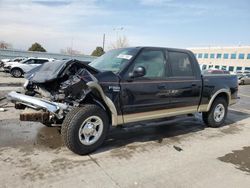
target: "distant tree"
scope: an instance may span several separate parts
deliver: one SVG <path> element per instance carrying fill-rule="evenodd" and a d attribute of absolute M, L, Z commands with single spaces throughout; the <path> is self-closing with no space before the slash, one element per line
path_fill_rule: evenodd
<path fill-rule="evenodd" d="M 81 53 L 81 52 L 77 50 L 74 50 L 70 47 L 65 48 L 67 49 L 61 49 L 60 52 L 61 54 L 74 55 L 79 55 L 84 53 Z"/>
<path fill-rule="evenodd" d="M 126 36 L 122 36 L 124 37 L 119 37 L 113 44 L 112 42 L 110 49 L 115 49 L 119 48 L 128 47 L 129 45 L 128 40 Z"/>
<path fill-rule="evenodd" d="M 36 42 L 33 44 L 32 45 L 28 50 L 29 51 L 33 51 L 46 52 L 46 51 L 42 46 L 42 45 Z"/>
<path fill-rule="evenodd" d="M 0 41 L 0 49 L 7 49 L 12 48 L 12 45 L 11 44 L 4 41 Z"/>
<path fill-rule="evenodd" d="M 93 56 L 97 56 L 98 57 L 104 54 L 105 53 L 102 47 L 95 47 L 97 48 L 93 51 L 91 55 Z"/>

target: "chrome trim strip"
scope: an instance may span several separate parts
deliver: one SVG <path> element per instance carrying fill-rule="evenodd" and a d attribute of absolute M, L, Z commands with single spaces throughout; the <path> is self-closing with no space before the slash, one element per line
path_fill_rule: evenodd
<path fill-rule="evenodd" d="M 131 114 L 123 115 L 124 123 L 128 123 L 140 121 L 155 119 L 160 118 L 168 117 L 173 116 L 186 114 L 190 113 L 194 113 L 197 112 L 197 106 L 189 106 L 191 107 L 186 107 L 176 108 L 160 110 L 145 112 Z"/>

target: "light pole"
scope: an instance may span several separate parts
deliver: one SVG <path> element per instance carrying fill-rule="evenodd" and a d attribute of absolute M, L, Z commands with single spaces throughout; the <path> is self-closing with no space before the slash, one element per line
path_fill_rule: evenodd
<path fill-rule="evenodd" d="M 70 52 L 71 58 L 72 60 L 73 50 L 73 46 L 74 38 L 72 36 L 71 41 L 71 47 Z"/>
<path fill-rule="evenodd" d="M 103 35 L 103 46 L 102 47 L 104 52 L 105 50 L 104 51 L 105 47 L 105 32 Z"/>
<path fill-rule="evenodd" d="M 117 32 L 116 33 L 116 40 L 118 40 L 118 32 L 124 30 L 124 27 L 117 27 L 112 29 L 114 30 L 113 31 Z M 103 34 L 102 43 L 102 47 L 105 52 L 106 35 L 106 33 Z M 108 34 L 110 34 L 109 32 Z"/>

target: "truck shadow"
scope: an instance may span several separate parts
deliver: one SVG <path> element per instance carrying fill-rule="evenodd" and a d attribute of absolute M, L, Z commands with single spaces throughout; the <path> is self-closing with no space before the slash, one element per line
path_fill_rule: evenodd
<path fill-rule="evenodd" d="M 162 144 L 162 142 L 169 144 L 177 145 L 181 143 L 182 139 L 195 133 L 202 131 L 207 128 L 203 122 L 200 114 L 193 116 L 184 116 L 173 118 L 167 118 L 152 122 L 146 122 L 134 124 L 126 125 L 121 128 L 116 128 L 112 127 L 108 136 L 102 147 L 99 148 L 95 153 L 99 153 L 103 152 L 117 148 L 118 149 L 130 144 L 134 142 L 145 143 L 151 141 Z M 35 142 L 37 147 L 41 146 L 46 148 L 55 149 L 62 147 L 63 145 L 60 133 L 60 128 L 58 127 L 49 128 L 41 125 L 37 132 L 35 140 L 30 142 Z M 224 126 L 214 130 L 218 130 L 218 133 L 230 134 L 235 132 L 242 125 L 237 122 L 250 117 L 250 114 L 242 112 L 236 111 L 229 111 L 227 119 Z M 167 140 L 164 142 L 165 138 Z"/>
<path fill-rule="evenodd" d="M 134 142 L 142 142 L 140 143 L 152 141 L 156 143 L 162 143 L 163 139 L 168 139 L 166 144 L 179 144 L 184 138 L 192 133 L 203 131 L 205 128 L 212 129 L 207 127 L 202 120 L 201 114 L 198 114 L 192 117 L 184 116 L 173 118 L 169 119 L 169 118 L 162 119 L 156 122 L 146 122 L 138 124 L 131 125 L 127 125 L 122 128 L 112 128 L 108 137 L 103 146 L 99 149 L 95 153 L 103 152 L 111 149 L 116 148 L 122 147 Z M 231 111 L 231 109 L 228 113 L 228 117 L 225 123 L 222 127 L 218 128 L 218 132 L 228 134 L 235 133 L 235 127 L 240 127 L 241 124 L 237 124 L 237 122 L 250 117 L 250 114 L 242 112 L 236 111 Z"/>

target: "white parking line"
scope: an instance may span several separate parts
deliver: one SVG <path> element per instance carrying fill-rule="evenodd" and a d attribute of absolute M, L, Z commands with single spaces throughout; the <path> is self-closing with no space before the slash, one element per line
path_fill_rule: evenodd
<path fill-rule="evenodd" d="M 239 109 L 229 108 L 229 110 L 230 110 L 238 112 L 243 112 L 249 114 L 250 114 L 250 110 L 245 109 L 237 110 Z"/>
<path fill-rule="evenodd" d="M 248 97 L 250 97 L 249 95 L 241 94 L 239 94 L 239 96 Z"/>
<path fill-rule="evenodd" d="M 18 91 L 23 89 L 23 87 L 0 87 L 0 91 Z"/>

